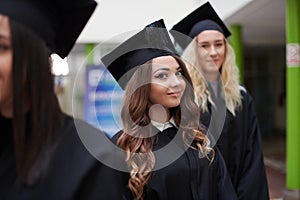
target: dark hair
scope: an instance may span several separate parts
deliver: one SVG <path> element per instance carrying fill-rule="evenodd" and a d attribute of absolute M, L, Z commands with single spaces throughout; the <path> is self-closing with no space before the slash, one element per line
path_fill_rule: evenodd
<path fill-rule="evenodd" d="M 34 33 L 17 22 L 10 20 L 11 34 L 11 38 L 13 53 L 13 72 L 12 76 L 13 92 L 13 127 L 14 149 L 16 164 L 17 175 L 22 181 L 28 184 L 33 184 L 40 177 L 47 166 L 47 161 L 55 140 L 55 134 L 62 124 L 63 119 L 63 115 L 60 109 L 58 101 L 54 91 L 54 83 L 50 68 L 51 64 L 48 49 L 42 40 Z M 29 106 L 29 113 L 24 106 L 24 102 L 28 102 Z"/>

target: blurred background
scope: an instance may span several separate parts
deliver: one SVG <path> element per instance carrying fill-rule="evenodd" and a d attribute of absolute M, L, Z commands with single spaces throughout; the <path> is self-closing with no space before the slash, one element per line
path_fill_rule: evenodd
<path fill-rule="evenodd" d="M 262 135 L 264 155 L 270 190 L 271 199 L 300 199 L 300 117 L 300 70 L 299 59 L 300 23 L 300 0 L 211 0 L 209 1 L 226 24 L 231 29 L 232 35 L 229 39 L 237 54 L 237 62 L 240 69 L 242 83 L 253 97 Z M 138 31 L 146 25 L 156 20 L 163 18 L 168 29 L 170 28 L 188 14 L 207 1 L 199 0 L 180 0 L 176 1 L 166 0 L 102 0 L 98 0 L 99 5 L 68 57 L 64 59 L 55 58 L 53 72 L 56 76 L 56 91 L 64 111 L 74 116 L 85 120 L 96 127 L 102 129 L 110 136 L 121 128 L 119 110 L 123 93 L 109 73 L 100 62 L 100 58 L 117 45 Z"/>

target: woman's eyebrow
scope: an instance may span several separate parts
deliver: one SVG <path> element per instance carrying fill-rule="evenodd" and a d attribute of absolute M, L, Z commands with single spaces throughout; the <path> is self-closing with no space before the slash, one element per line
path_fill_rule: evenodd
<path fill-rule="evenodd" d="M 156 72 L 161 70 L 166 71 L 170 71 L 170 69 L 168 68 L 160 68 L 156 70 L 152 73 L 156 73 Z"/>

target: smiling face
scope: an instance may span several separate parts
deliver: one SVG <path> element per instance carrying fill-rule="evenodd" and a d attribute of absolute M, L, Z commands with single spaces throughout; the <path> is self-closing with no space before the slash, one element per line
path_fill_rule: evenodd
<path fill-rule="evenodd" d="M 206 30 L 197 35 L 196 42 L 197 40 L 198 49 L 199 63 L 202 68 L 203 72 L 207 74 L 214 73 L 219 73 L 219 69 L 220 69 L 224 61 L 225 57 L 225 44 L 224 35 L 218 31 L 212 30 Z"/>
<path fill-rule="evenodd" d="M 183 94 L 186 87 L 186 83 L 184 79 L 182 74 L 182 70 L 178 62 L 171 56 L 163 56 L 161 57 L 157 57 L 152 60 L 152 68 L 150 96 L 150 100 L 152 104 L 159 104 L 166 108 L 170 108 L 178 106 L 180 104 L 180 100 Z"/>
<path fill-rule="evenodd" d="M 13 93 L 12 90 L 12 51 L 11 42 L 10 35 L 11 37 L 10 30 L 10 29 L 8 17 L 4 16 L 5 15 L 0 15 L 0 112 L 3 116 L 10 117 L 12 116 Z"/>

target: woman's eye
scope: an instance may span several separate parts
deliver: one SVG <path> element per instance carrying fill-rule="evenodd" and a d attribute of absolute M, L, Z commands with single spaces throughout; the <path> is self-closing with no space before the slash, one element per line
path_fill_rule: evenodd
<path fill-rule="evenodd" d="M 207 46 L 209 45 L 203 45 L 205 44 L 201 45 L 200 46 L 200 47 L 205 48 L 209 47 Z"/>
<path fill-rule="evenodd" d="M 162 79 L 164 79 L 168 77 L 167 74 L 163 73 L 157 75 L 155 75 L 155 78 Z"/>
<path fill-rule="evenodd" d="M 178 71 L 174 74 L 177 76 L 182 76 L 182 71 Z"/>
<path fill-rule="evenodd" d="M 0 51 L 6 51 L 10 49 L 10 46 L 5 44 L 0 44 Z"/>

